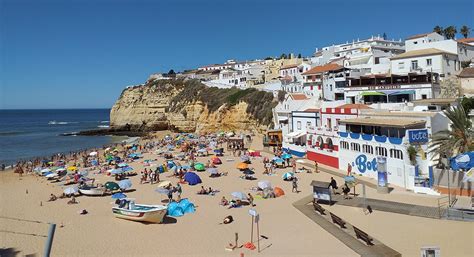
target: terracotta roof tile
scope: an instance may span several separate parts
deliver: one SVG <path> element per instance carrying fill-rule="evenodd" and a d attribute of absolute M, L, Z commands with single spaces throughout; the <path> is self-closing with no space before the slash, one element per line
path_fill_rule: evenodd
<path fill-rule="evenodd" d="M 425 56 L 434 55 L 445 54 L 456 55 L 452 53 L 434 48 L 428 48 L 426 49 L 414 50 L 403 53 L 398 55 L 391 58 L 389 59 L 394 60 L 408 58 L 414 57 Z"/>
<path fill-rule="evenodd" d="M 290 96 L 291 96 L 293 100 L 305 100 L 310 99 L 304 94 L 290 94 Z"/>
<path fill-rule="evenodd" d="M 466 67 L 468 68 L 464 68 L 458 76 L 458 77 L 465 78 L 474 78 L 474 67 Z"/>
<path fill-rule="evenodd" d="M 304 75 L 308 75 L 317 74 L 329 71 L 339 70 L 343 68 L 344 67 L 340 65 L 335 63 L 330 63 L 325 65 L 319 66 L 317 66 L 301 74 Z"/>
<path fill-rule="evenodd" d="M 474 38 L 464 38 L 457 40 L 457 42 L 464 43 L 474 43 Z"/>
<path fill-rule="evenodd" d="M 317 112 L 320 110 L 316 108 L 309 108 L 303 111 L 306 112 Z"/>

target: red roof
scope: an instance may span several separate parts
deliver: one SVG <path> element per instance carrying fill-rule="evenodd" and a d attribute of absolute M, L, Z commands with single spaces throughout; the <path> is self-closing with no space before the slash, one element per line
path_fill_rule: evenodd
<path fill-rule="evenodd" d="M 304 94 L 290 94 L 290 96 L 291 96 L 293 100 L 306 100 L 308 99 L 306 95 Z"/>
<path fill-rule="evenodd" d="M 313 108 L 309 108 L 303 111 L 306 112 L 318 112 L 319 110 L 320 109 Z"/>
<path fill-rule="evenodd" d="M 474 67 L 466 67 L 468 68 L 464 68 L 458 76 L 458 77 L 465 78 L 474 78 Z"/>
<path fill-rule="evenodd" d="M 337 107 L 338 108 L 343 108 L 360 109 L 373 109 L 367 105 L 363 104 L 345 104 Z"/>
<path fill-rule="evenodd" d="M 464 43 L 472 43 L 474 42 L 474 38 L 465 38 L 457 40 L 457 42 Z"/>
<path fill-rule="evenodd" d="M 319 66 L 317 66 L 301 74 L 304 75 L 309 75 L 323 73 L 323 72 L 339 70 L 343 68 L 344 67 L 340 65 L 335 63 L 330 63 L 325 65 Z"/>

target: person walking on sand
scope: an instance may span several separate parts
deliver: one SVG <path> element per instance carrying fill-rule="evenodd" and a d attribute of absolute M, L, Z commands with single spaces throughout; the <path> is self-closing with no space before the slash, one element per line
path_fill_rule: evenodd
<path fill-rule="evenodd" d="M 292 168 L 292 172 L 295 173 L 296 173 L 296 164 L 295 160 L 292 160 L 291 164 Z"/>
<path fill-rule="evenodd" d="M 252 207 L 255 206 L 254 201 L 254 197 L 249 193 L 248 192 L 248 197 L 249 203 Z"/>
<path fill-rule="evenodd" d="M 331 187 L 333 191 L 334 194 L 337 194 L 336 190 L 338 189 L 336 180 L 332 177 L 331 178 L 331 179 L 329 187 Z"/>
<path fill-rule="evenodd" d="M 180 184 L 178 182 L 175 188 L 178 196 L 178 201 L 179 201 L 181 200 L 182 188 Z"/>
<path fill-rule="evenodd" d="M 315 168 L 315 173 L 319 173 L 318 166 L 318 164 L 315 160 L 314 164 Z"/>
<path fill-rule="evenodd" d="M 292 192 L 294 192 L 299 193 L 298 188 L 297 178 L 295 175 L 292 179 Z"/>

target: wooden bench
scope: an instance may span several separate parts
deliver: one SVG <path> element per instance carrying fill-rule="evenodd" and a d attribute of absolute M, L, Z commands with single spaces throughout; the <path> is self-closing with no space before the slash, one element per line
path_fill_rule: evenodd
<path fill-rule="evenodd" d="M 363 240 L 368 246 L 373 245 L 372 240 L 373 242 L 373 238 L 371 238 L 368 234 L 354 226 L 353 227 L 353 228 L 357 238 Z"/>
<path fill-rule="evenodd" d="M 332 213 L 330 213 L 331 218 L 333 222 L 334 223 L 338 225 L 342 228 L 346 228 L 345 226 L 346 222 L 344 221 L 339 217 Z"/>
<path fill-rule="evenodd" d="M 326 215 L 325 212 L 325 210 L 322 206 L 315 202 L 313 202 L 314 209 L 320 213 L 322 215 Z"/>

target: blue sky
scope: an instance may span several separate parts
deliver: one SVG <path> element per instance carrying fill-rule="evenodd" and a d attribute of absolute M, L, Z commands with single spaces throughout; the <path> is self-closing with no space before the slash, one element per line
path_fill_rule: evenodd
<path fill-rule="evenodd" d="M 465 25 L 474 28 L 474 5 L 472 0 L 397 0 L 308 1 L 286 0 L 166 0 L 162 1 L 128 0 L 0 0 L 0 109 L 31 108 L 86 108 L 111 107 L 125 86 L 144 82 L 150 73 L 165 72 L 172 68 L 176 70 L 190 69 L 199 65 L 222 62 L 228 59 L 241 60 L 274 56 L 291 52 L 309 55 L 318 47 L 386 33 L 389 38 L 402 39 L 410 35 L 431 31 L 434 26 Z"/>

